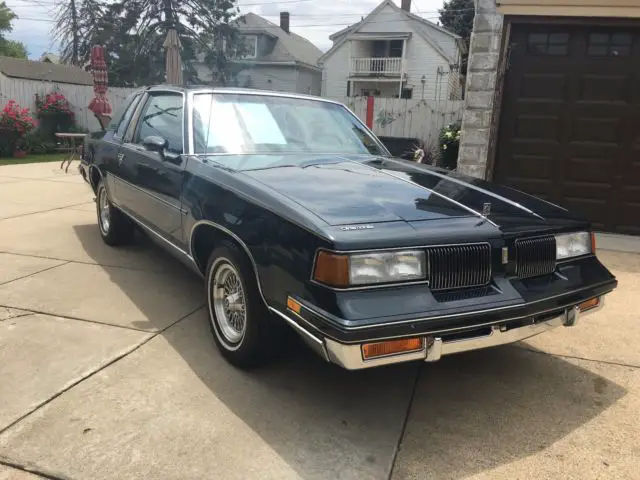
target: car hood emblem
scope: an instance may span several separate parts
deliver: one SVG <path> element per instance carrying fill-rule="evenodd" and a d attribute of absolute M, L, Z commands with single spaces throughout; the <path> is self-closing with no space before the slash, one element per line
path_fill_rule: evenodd
<path fill-rule="evenodd" d="M 372 225 L 349 225 L 348 226 L 344 226 L 338 227 L 342 230 L 345 231 L 364 230 L 372 229 L 376 228 Z"/>

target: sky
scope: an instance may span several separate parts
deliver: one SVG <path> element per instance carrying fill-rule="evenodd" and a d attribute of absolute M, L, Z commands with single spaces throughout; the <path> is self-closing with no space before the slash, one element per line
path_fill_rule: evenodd
<path fill-rule="evenodd" d="M 289 10 L 291 17 L 290 23 L 292 31 L 307 38 L 323 51 L 328 50 L 332 44 L 328 37 L 333 33 L 342 29 L 349 25 L 358 21 L 372 11 L 382 0 L 284 0 L 280 1 L 266 0 L 239 0 L 240 13 L 254 12 L 275 23 L 279 23 L 279 12 Z M 53 11 L 58 0 L 6 0 L 7 5 L 21 18 L 13 22 L 14 30 L 6 37 L 26 43 L 30 58 L 37 59 L 46 51 L 56 53 L 57 49 L 51 34 Z M 443 0 L 412 0 L 411 12 L 435 22 L 438 18 L 438 9 L 442 7 Z M 396 4 L 400 5 L 400 0 L 395 0 Z"/>

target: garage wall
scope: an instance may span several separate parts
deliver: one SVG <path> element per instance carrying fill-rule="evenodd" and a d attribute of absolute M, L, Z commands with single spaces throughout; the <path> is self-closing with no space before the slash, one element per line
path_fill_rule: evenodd
<path fill-rule="evenodd" d="M 560 2 L 557 0 L 501 0 L 498 8 L 498 12 L 504 15 L 543 15 L 548 16 L 607 17 L 640 18 L 640 3 L 636 0 L 564 0 Z"/>

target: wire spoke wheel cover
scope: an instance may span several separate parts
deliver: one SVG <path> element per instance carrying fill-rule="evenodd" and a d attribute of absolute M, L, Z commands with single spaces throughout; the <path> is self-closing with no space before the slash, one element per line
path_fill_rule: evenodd
<path fill-rule="evenodd" d="M 238 271 L 229 263 L 223 261 L 215 271 L 214 277 L 211 283 L 213 308 L 217 322 L 220 328 L 220 332 L 226 341 L 232 344 L 238 344 L 244 336 L 246 328 L 246 297 Z"/>
<path fill-rule="evenodd" d="M 109 233 L 110 225 L 111 221 L 110 214 L 110 209 L 108 197 L 105 188 L 101 188 L 100 191 L 98 200 L 99 222 L 100 227 L 102 231 L 105 235 Z"/>

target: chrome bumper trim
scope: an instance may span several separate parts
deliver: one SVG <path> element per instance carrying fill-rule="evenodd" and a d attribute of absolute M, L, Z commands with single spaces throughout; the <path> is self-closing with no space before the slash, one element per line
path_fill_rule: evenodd
<path fill-rule="evenodd" d="M 600 305 L 581 314 L 576 306 L 567 308 L 562 314 L 540 323 L 508 329 L 504 323 L 491 326 L 490 334 L 457 340 L 447 340 L 437 336 L 427 336 L 426 348 L 420 351 L 403 354 L 392 355 L 364 361 L 361 351 L 361 344 L 343 344 L 328 338 L 324 338 L 325 351 L 330 361 L 350 370 L 355 370 L 415 360 L 422 360 L 428 362 L 433 362 L 438 360 L 443 356 L 518 342 L 562 326 L 570 327 L 576 325 L 578 319 L 600 310 L 604 304 L 604 296 L 600 296 Z"/>

